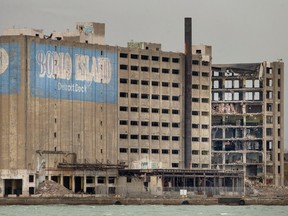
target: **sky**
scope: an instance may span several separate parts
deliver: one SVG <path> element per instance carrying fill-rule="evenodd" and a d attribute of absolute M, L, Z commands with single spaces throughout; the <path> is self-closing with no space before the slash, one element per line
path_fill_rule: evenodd
<path fill-rule="evenodd" d="M 30 28 L 43 29 L 45 34 L 49 35 L 54 31 L 75 31 L 75 22 L 96 22 L 105 23 L 105 38 L 106 44 L 122 46 L 126 46 L 129 40 L 161 43 L 164 51 L 184 52 L 184 17 L 192 17 L 192 44 L 212 45 L 213 64 L 230 63 L 245 63 L 283 60 L 286 68 L 284 73 L 288 72 L 288 30 L 287 26 L 288 16 L 288 0 L 282 0 L 166 0 L 48 0 L 0 0 L 0 35 L 7 28 Z M 288 133 L 285 133 L 285 147 L 288 151 Z M 288 107 L 288 95 L 285 94 L 285 111 Z M 287 112 L 284 116 L 285 126 L 288 127 Z M 288 81 L 288 77 L 285 73 L 285 83 Z M 284 86 L 286 93 L 288 86 Z"/>

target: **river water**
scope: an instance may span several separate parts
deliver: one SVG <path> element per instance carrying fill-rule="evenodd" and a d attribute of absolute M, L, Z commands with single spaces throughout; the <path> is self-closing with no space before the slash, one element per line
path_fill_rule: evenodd
<path fill-rule="evenodd" d="M 0 216 L 18 216 L 16 215 L 25 216 L 142 216 L 146 215 L 151 216 L 197 216 L 201 215 L 206 216 L 273 216 L 288 216 L 288 206 L 234 206 L 218 205 L 212 206 L 190 205 L 165 206 L 163 205 L 126 205 L 128 206 L 120 205 L 107 205 L 103 206 L 99 205 L 95 206 L 87 205 L 50 205 L 24 206 L 19 205 L 15 206 L 0 206 Z"/>

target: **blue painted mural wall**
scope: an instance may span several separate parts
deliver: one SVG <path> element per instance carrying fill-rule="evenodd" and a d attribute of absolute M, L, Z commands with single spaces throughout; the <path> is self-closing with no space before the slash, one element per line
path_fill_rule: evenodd
<path fill-rule="evenodd" d="M 59 46 L 44 44 L 38 44 L 31 41 L 30 48 L 30 93 L 32 97 L 50 98 L 57 99 L 76 100 L 117 104 L 118 86 L 117 75 L 118 65 L 117 52 L 108 52 L 104 50 L 86 49 L 74 47 Z"/>
<path fill-rule="evenodd" d="M 0 94 L 18 94 L 20 90 L 20 82 L 21 78 L 20 71 L 21 66 L 20 57 L 20 44 L 18 43 L 0 43 Z"/>

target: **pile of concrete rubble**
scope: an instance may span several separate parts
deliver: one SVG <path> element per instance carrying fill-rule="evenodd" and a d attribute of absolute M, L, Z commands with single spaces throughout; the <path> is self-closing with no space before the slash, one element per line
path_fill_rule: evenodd
<path fill-rule="evenodd" d="M 246 196 L 250 196 L 253 197 L 255 196 L 271 198 L 278 197 L 288 197 L 288 188 L 287 186 L 280 187 L 282 186 L 265 185 L 262 183 L 256 182 L 252 182 L 248 180 L 245 181 L 245 186 Z"/>
<path fill-rule="evenodd" d="M 49 180 L 44 180 L 46 181 L 41 182 L 36 190 L 36 193 L 34 193 L 44 197 L 59 196 L 64 196 L 68 194 L 72 194 L 73 193 L 72 191 L 57 183 L 53 181 Z"/>

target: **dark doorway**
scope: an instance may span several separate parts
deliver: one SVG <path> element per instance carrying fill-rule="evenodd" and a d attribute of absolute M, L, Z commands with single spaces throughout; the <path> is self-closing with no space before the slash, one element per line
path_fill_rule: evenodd
<path fill-rule="evenodd" d="M 21 193 L 22 195 L 22 179 L 5 179 L 4 183 L 5 185 L 5 193 L 4 195 L 6 196 L 10 194 L 16 194 L 18 197 Z"/>
<path fill-rule="evenodd" d="M 63 176 L 63 186 L 70 190 L 72 189 L 71 184 L 71 180 L 70 182 L 71 177 L 69 176 Z"/>
<path fill-rule="evenodd" d="M 82 192 L 83 192 L 82 181 L 83 183 L 83 178 L 79 176 L 75 176 L 75 193 Z"/>

